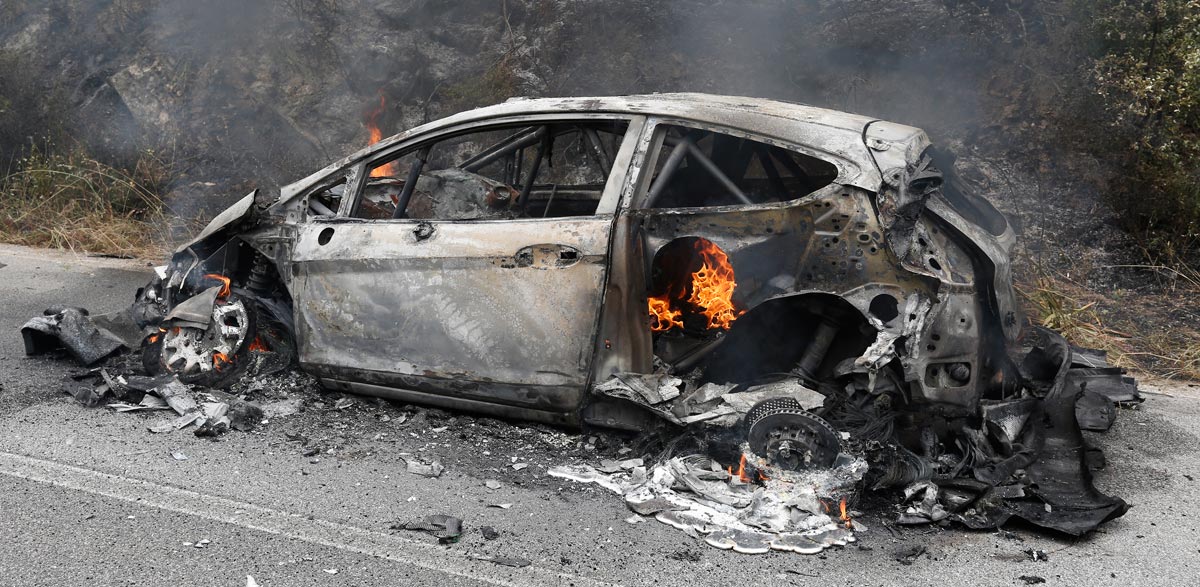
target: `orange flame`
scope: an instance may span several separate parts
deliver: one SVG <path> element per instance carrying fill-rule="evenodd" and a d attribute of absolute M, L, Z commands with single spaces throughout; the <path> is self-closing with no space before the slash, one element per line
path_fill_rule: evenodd
<path fill-rule="evenodd" d="M 652 297 L 648 297 L 649 305 L 649 311 L 651 319 L 651 330 L 654 332 L 661 332 L 669 330 L 674 327 L 683 328 L 682 315 L 682 311 L 671 309 L 669 299 L 665 297 Z"/>
<path fill-rule="evenodd" d="M 685 302 L 706 318 L 705 329 L 728 329 L 744 311 L 736 308 L 732 300 L 736 284 L 735 275 L 727 254 L 714 243 L 705 239 L 696 239 L 694 249 L 701 261 L 701 267 L 691 274 L 691 293 Z M 672 298 L 668 296 L 648 296 L 649 313 L 651 318 L 651 331 L 663 332 L 675 327 L 683 328 L 682 310 L 672 307 Z"/>
<path fill-rule="evenodd" d="M 218 298 L 225 298 L 230 294 L 231 280 L 230 278 L 214 273 L 215 274 L 205 274 L 204 277 L 214 279 L 220 281 L 223 285 L 222 289 L 218 293 Z"/>
<path fill-rule="evenodd" d="M 839 502 L 839 518 L 845 528 L 849 529 L 853 528 L 852 520 L 847 513 L 847 501 L 845 497 L 842 497 Z"/>
<path fill-rule="evenodd" d="M 232 361 L 229 358 L 226 354 L 218 352 L 213 353 L 213 366 L 217 371 L 221 371 L 224 366 Z"/>
<path fill-rule="evenodd" d="M 707 319 L 707 329 L 718 328 L 728 330 L 733 322 L 740 314 L 735 308 L 732 302 L 732 297 L 736 284 L 733 269 L 725 252 L 708 240 L 696 240 L 696 250 L 704 261 L 702 267 L 692 274 L 692 293 L 687 302 L 696 306 Z"/>
<path fill-rule="evenodd" d="M 369 134 L 369 141 L 368 145 L 374 145 L 383 138 L 383 134 L 377 122 L 379 117 L 382 115 L 386 108 L 386 98 L 381 90 L 379 97 L 379 104 L 367 114 L 364 123 L 368 130 Z M 393 177 L 397 175 L 396 163 L 394 161 L 379 166 L 373 169 L 370 173 L 370 177 Z"/>
<path fill-rule="evenodd" d="M 262 352 L 270 352 L 270 348 L 266 345 L 260 336 L 256 336 L 252 343 L 248 347 L 249 351 Z"/>

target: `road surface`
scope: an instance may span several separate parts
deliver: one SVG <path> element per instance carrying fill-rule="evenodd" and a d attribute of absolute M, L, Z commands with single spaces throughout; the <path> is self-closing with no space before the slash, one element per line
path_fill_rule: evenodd
<path fill-rule="evenodd" d="M 295 420 L 279 419 L 251 433 L 232 432 L 213 442 L 185 431 L 157 436 L 145 431 L 149 416 L 83 408 L 61 392 L 62 379 L 74 366 L 67 361 L 24 357 L 18 326 L 50 304 L 73 304 L 101 313 L 123 307 L 151 274 L 149 264 L 0 245 L 0 380 L 0 583 L 7 585 L 246 585 L 250 575 L 263 587 L 303 585 L 896 585 L 1026 585 L 1022 577 L 1043 577 L 1049 586 L 1193 585 L 1200 574 L 1200 485 L 1200 388 L 1184 383 L 1142 383 L 1154 393 L 1139 410 L 1123 410 L 1113 431 L 1096 439 L 1108 455 L 1109 467 L 1096 476 L 1099 488 L 1129 500 L 1134 509 L 1088 538 L 1068 542 L 1018 527 L 1002 533 L 935 528 L 893 531 L 870 517 L 858 544 L 813 556 L 778 553 L 752 556 L 717 550 L 659 523 L 626 524 L 629 513 L 615 494 L 546 477 L 545 468 L 578 453 L 586 438 L 563 433 L 455 417 L 444 429 L 420 423 L 397 424 L 397 408 L 365 401 L 343 412 L 320 403 Z M 392 523 L 438 513 L 462 517 L 468 529 L 460 543 L 443 547 L 424 534 L 390 530 Z M 438 454 L 448 466 L 436 480 L 407 473 L 401 452 Z M 335 452 L 305 457 L 295 440 L 298 435 L 326 438 Z M 472 558 L 485 555 L 529 558 L 531 566 L 511 569 Z M 917 546 L 926 551 L 909 564 L 899 563 L 897 554 Z M 1047 550 L 1049 562 L 1029 561 L 1025 549 Z M 478 529 L 492 525 L 501 537 L 485 541 Z M 487 489 L 484 479 L 502 479 L 500 489 Z M 514 459 L 532 464 L 520 471 L 510 469 Z"/>

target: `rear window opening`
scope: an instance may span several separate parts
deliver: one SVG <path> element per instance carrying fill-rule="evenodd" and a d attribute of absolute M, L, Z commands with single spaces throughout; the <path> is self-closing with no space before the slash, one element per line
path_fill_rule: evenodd
<path fill-rule="evenodd" d="M 838 168 L 830 162 L 767 143 L 716 132 L 679 126 L 667 126 L 649 189 L 644 200 L 643 208 L 667 208 L 765 204 L 789 201 L 802 197 L 832 183 L 838 175 Z"/>

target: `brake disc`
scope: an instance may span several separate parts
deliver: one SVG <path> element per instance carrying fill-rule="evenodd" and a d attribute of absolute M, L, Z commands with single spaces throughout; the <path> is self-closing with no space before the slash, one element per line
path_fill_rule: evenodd
<path fill-rule="evenodd" d="M 749 445 L 754 453 L 765 458 L 776 467 L 796 471 L 815 468 L 828 468 L 833 464 L 840 450 L 840 436 L 834 428 L 819 416 L 805 410 L 796 399 L 788 397 L 778 397 L 765 400 L 753 406 L 747 413 L 745 420 Z"/>
<path fill-rule="evenodd" d="M 219 368 L 222 362 L 231 362 L 234 355 L 244 343 L 250 326 L 247 310 L 241 299 L 220 300 L 214 306 L 210 322 L 205 329 L 189 327 L 172 327 L 163 335 L 162 350 L 162 361 L 169 371 L 183 375 L 206 373 Z"/>

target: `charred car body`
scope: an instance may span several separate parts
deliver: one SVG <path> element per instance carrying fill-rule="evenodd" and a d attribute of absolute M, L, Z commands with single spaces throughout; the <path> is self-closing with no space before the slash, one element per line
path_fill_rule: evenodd
<path fill-rule="evenodd" d="M 681 425 L 730 415 L 719 395 L 773 386 L 764 403 L 736 412 L 757 451 L 792 469 L 828 464 L 839 449 L 838 429 L 888 455 L 875 485 L 903 486 L 940 477 L 956 482 L 926 500 L 971 525 L 989 525 L 1012 514 L 1074 534 L 1124 512 L 1127 505 L 1091 489 L 1075 412 L 1081 382 L 1106 391 L 1101 404 L 1138 399 L 1129 381 L 1093 354 L 1075 352 L 1054 333 L 1043 332 L 1023 364 L 1015 359 L 1022 322 L 1011 285 L 1009 258 L 1015 235 L 1002 214 L 954 180 L 951 157 L 938 151 L 918 128 L 801 105 L 756 99 L 684 94 L 601 98 L 520 99 L 460 114 L 395 135 L 273 194 L 253 192 L 216 218 L 195 240 L 180 248 L 132 308 L 147 368 L 217 385 L 252 365 L 256 349 L 285 362 L 293 355 L 328 388 L 549 423 L 644 429 L 649 414 Z M 995 506 L 964 515 L 967 506 L 995 498 Z M 1029 507 L 999 501 L 1037 496 Z"/>

